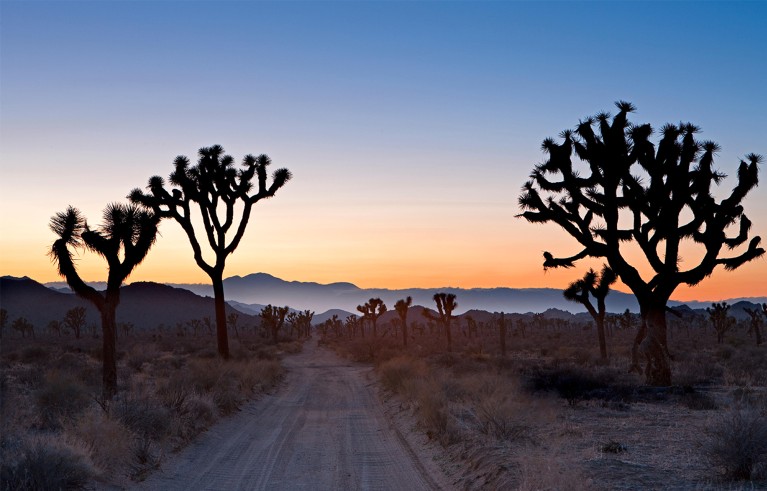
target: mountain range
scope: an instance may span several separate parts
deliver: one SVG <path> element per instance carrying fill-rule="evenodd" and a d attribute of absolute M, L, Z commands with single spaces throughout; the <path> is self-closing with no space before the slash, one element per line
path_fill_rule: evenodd
<path fill-rule="evenodd" d="M 437 290 L 419 289 L 397 290 L 361 289 L 349 283 L 322 285 L 315 283 L 287 282 L 265 274 L 256 274 L 244 278 L 236 277 L 225 280 L 228 302 L 227 313 L 238 313 L 240 326 L 254 326 L 259 324 L 258 314 L 265 304 L 297 306 L 314 311 L 313 323 L 318 324 L 336 315 L 342 320 L 349 315 L 357 315 L 356 306 L 378 295 L 389 305 L 389 311 L 380 318 L 382 326 L 397 316 L 392 307 L 397 299 L 410 295 L 414 300 L 410 319 L 423 321 L 420 310 L 433 310 L 432 294 Z M 136 282 L 122 288 L 120 305 L 117 312 L 117 322 L 129 322 L 140 328 L 152 328 L 162 325 L 173 328 L 178 324 L 214 316 L 214 304 L 207 285 L 190 285 L 199 292 L 180 287 L 149 282 Z M 546 318 L 555 318 L 577 322 L 588 322 L 591 318 L 584 312 L 578 312 L 579 305 L 565 302 L 558 289 L 466 289 L 446 288 L 438 290 L 456 293 L 459 304 L 465 307 L 456 314 L 471 315 L 477 322 L 486 322 L 494 317 L 493 312 L 516 312 L 509 317 L 519 317 L 541 311 Z M 72 294 L 65 284 L 57 283 L 43 285 L 27 277 L 19 278 L 5 276 L 0 279 L 0 307 L 8 311 L 10 321 L 18 317 L 25 317 L 41 330 L 52 320 L 61 320 L 68 309 L 79 306 L 87 308 L 87 324 L 99 324 L 99 314 L 90 303 Z M 740 320 L 748 318 L 744 308 L 754 308 L 754 302 L 767 302 L 764 297 L 746 301 L 738 299 L 727 300 L 731 306 L 730 315 Z M 629 295 L 612 291 L 613 302 L 607 305 L 611 312 L 620 313 L 628 308 L 636 313 L 635 304 L 626 299 Z M 686 316 L 698 314 L 705 316 L 705 307 L 710 306 L 710 302 L 696 302 L 685 305 L 675 302 L 672 309 Z M 245 300 L 258 296 L 265 297 L 260 304 L 230 299 L 236 295 Z M 334 305 L 328 309 L 322 309 L 323 305 Z M 300 294 L 309 295 L 308 299 Z M 93 284 L 98 290 L 99 284 Z"/>

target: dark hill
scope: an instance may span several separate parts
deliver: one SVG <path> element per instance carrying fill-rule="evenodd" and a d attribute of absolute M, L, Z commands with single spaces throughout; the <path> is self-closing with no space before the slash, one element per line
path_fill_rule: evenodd
<path fill-rule="evenodd" d="M 214 302 L 212 298 L 202 297 L 186 290 L 149 282 L 138 282 L 123 287 L 121 293 L 121 301 L 117 311 L 117 322 L 132 322 L 137 329 L 152 328 L 162 325 L 173 327 L 179 322 L 184 323 L 190 320 L 215 316 Z M 87 311 L 86 322 L 90 324 L 100 324 L 98 311 L 88 302 L 70 293 L 61 293 L 40 284 L 28 278 L 6 277 L 0 278 L 0 306 L 8 311 L 9 323 L 19 317 L 24 317 L 34 324 L 38 333 L 46 328 L 50 320 L 62 320 L 67 310 L 79 306 L 85 306 Z M 258 318 L 236 310 L 227 305 L 227 313 L 238 312 L 240 325 L 249 326 L 257 322 Z"/>

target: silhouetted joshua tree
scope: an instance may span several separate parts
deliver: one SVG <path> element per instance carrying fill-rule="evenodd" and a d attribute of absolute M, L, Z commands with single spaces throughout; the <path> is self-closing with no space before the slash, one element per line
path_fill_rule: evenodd
<path fill-rule="evenodd" d="M 608 266 L 604 266 L 599 276 L 592 268 L 580 279 L 570 284 L 563 292 L 564 297 L 568 300 L 580 303 L 585 307 L 594 320 L 597 329 L 600 352 L 600 356 L 602 360 L 607 360 L 607 354 L 605 332 L 605 322 L 606 308 L 605 299 L 610 290 L 610 287 L 617 279 L 613 271 Z M 595 309 L 589 298 L 592 295 L 597 301 L 597 308 Z"/>
<path fill-rule="evenodd" d="M 379 298 L 371 298 L 369 301 L 362 305 L 357 306 L 357 310 L 363 314 L 363 318 L 369 321 L 372 327 L 373 337 L 377 338 L 377 321 L 380 316 L 387 311 L 387 307 L 383 301 Z M 362 336 L 364 339 L 364 328 Z"/>
<path fill-rule="evenodd" d="M 66 327 L 72 330 L 76 338 L 79 339 L 81 335 L 81 329 L 86 325 L 86 307 L 79 306 L 68 310 L 65 314 L 63 322 Z"/>
<path fill-rule="evenodd" d="M 272 338 L 272 342 L 276 344 L 278 341 L 278 335 L 285 322 L 286 316 L 290 310 L 287 306 L 281 307 L 273 306 L 270 304 L 263 308 L 260 313 L 262 325 L 270 331 Z"/>
<path fill-rule="evenodd" d="M 120 288 L 123 282 L 144 259 L 155 240 L 157 232 L 158 217 L 133 205 L 111 204 L 106 207 L 103 216 L 104 223 L 95 230 L 90 229 L 80 211 L 71 206 L 52 217 L 49 228 L 60 237 L 53 243 L 50 254 L 58 268 L 59 273 L 75 293 L 89 301 L 99 310 L 101 318 L 103 355 L 103 397 L 108 400 L 116 393 L 117 385 L 116 358 L 116 310 L 120 300 Z M 108 266 L 107 288 L 103 293 L 86 284 L 79 276 L 70 247 L 76 248 L 82 246 L 104 257 Z"/>
<path fill-rule="evenodd" d="M 630 124 L 626 116 L 635 109 L 631 103 L 617 102 L 619 113 L 610 121 L 610 114 L 603 113 L 580 122 L 574 131 L 562 131 L 563 142 L 559 145 L 547 138 L 541 147 L 550 155 L 546 162 L 535 167 L 519 198 L 519 205 L 525 211 L 520 215 L 532 223 L 554 222 L 575 238 L 581 249 L 572 256 L 557 257 L 546 251 L 543 267 L 572 267 L 576 261 L 588 256 L 605 258 L 611 269 L 632 290 L 638 301 L 644 328 L 640 328 L 635 343 L 648 361 L 645 370 L 647 383 L 664 387 L 671 383 L 670 357 L 667 349 L 666 304 L 671 295 L 680 284 L 695 285 L 711 274 L 718 264 L 730 271 L 764 254 L 759 237 L 752 238 L 745 251 L 726 257 L 720 257 L 723 247 L 733 249 L 747 242 L 751 223 L 743 213 L 741 203 L 748 192 L 757 185 L 760 156 L 751 153 L 739 166 L 736 185 L 727 198 L 717 201 L 712 194 L 712 185 L 719 184 L 725 176 L 713 168 L 713 158 L 719 147 L 711 141 L 697 142 L 693 136 L 700 130 L 692 124 L 665 125 L 657 148 L 649 141 L 653 131 L 650 124 Z M 645 279 L 631 262 L 632 256 L 626 252 L 626 244 L 633 241 L 638 245 L 653 271 L 652 277 Z M 684 241 L 697 244 L 704 249 L 701 259 L 686 270 L 681 269 L 680 245 Z M 572 159 L 573 153 L 586 165 L 577 170 Z M 732 227 L 738 227 L 735 236 L 726 235 Z"/>
<path fill-rule="evenodd" d="M 406 299 L 402 299 L 398 300 L 395 304 L 395 309 L 399 317 L 402 328 L 403 342 L 403 346 L 407 348 L 407 317 L 408 311 L 412 303 L 412 297 L 408 296 Z"/>
<path fill-rule="evenodd" d="M 431 315 L 429 311 L 424 311 L 424 314 L 428 319 L 438 321 L 444 328 L 447 340 L 447 348 L 448 352 L 452 352 L 452 341 L 451 330 L 452 312 L 457 308 L 456 297 L 454 294 L 442 293 L 435 293 L 433 298 L 437 306 L 439 317 L 437 320 Z"/>
<path fill-rule="evenodd" d="M 713 326 L 717 334 L 717 343 L 721 345 L 724 341 L 724 335 L 736 325 L 736 320 L 728 315 L 728 312 L 731 306 L 725 302 L 719 303 L 716 302 L 711 305 L 713 306 L 706 309 Z"/>
<path fill-rule="evenodd" d="M 749 334 L 754 333 L 756 340 L 756 345 L 758 346 L 762 344 L 762 340 L 760 328 L 763 321 L 763 315 L 767 317 L 767 303 L 762 304 L 757 304 L 757 307 L 753 309 L 747 308 L 744 309 L 750 318 L 750 323 Z"/>
<path fill-rule="evenodd" d="M 6 326 L 8 322 L 8 312 L 5 308 L 0 308 L 0 339 L 1 339 Z"/>
<path fill-rule="evenodd" d="M 243 160 L 242 169 L 236 170 L 232 156 L 224 154 L 223 148 L 217 145 L 207 148 L 201 148 L 197 165 L 191 167 L 188 158 L 180 155 L 174 162 L 175 168 L 168 179 L 173 188 L 166 189 L 164 178 L 157 176 L 150 178 L 146 193 L 136 188 L 128 195 L 132 201 L 153 210 L 155 214 L 163 218 L 172 218 L 182 226 L 192 247 L 196 263 L 211 279 L 214 293 L 218 352 L 222 358 L 229 358 L 229 351 L 223 282 L 223 275 L 226 259 L 238 246 L 244 234 L 254 204 L 263 199 L 272 197 L 291 177 L 290 171 L 283 168 L 274 172 L 271 184 L 268 184 L 267 169 L 271 162 L 266 155 L 255 156 L 247 155 Z M 211 263 L 205 260 L 199 238 L 207 241 L 215 257 Z M 201 217 L 204 233 L 195 230 L 196 218 Z M 235 220 L 236 210 L 240 211 L 239 220 Z M 199 216 L 192 211 L 196 207 L 199 211 Z"/>

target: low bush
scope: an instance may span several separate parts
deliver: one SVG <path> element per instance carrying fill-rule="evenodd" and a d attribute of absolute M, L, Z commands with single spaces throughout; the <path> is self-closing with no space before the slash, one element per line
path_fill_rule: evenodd
<path fill-rule="evenodd" d="M 17 448 L 17 452 L 13 455 L 8 455 L 5 451 L 0 466 L 0 489 L 11 491 L 65 490 L 84 489 L 93 475 L 92 467 L 85 457 L 74 449 L 59 442 L 52 442 L 41 440 L 34 443 L 28 444 L 21 443 Z"/>
<path fill-rule="evenodd" d="M 57 371 L 53 371 L 46 374 L 43 384 L 36 392 L 35 399 L 40 419 L 41 426 L 46 429 L 59 428 L 64 421 L 72 418 L 84 410 L 91 402 L 90 396 L 86 387 L 79 381 L 70 376 Z"/>
<path fill-rule="evenodd" d="M 753 478 L 757 470 L 764 472 L 767 465 L 767 416 L 751 408 L 745 409 L 735 409 L 717 418 L 709 427 L 707 433 L 707 440 L 704 445 L 705 454 L 710 464 L 719 470 L 723 478 L 727 480 L 748 480 Z"/>

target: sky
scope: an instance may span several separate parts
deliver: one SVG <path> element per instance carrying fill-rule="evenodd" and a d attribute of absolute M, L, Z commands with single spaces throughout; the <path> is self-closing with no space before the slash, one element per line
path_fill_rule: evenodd
<path fill-rule="evenodd" d="M 198 148 L 219 144 L 239 162 L 246 154 L 269 154 L 275 168 L 287 167 L 295 176 L 273 199 L 257 203 L 243 242 L 227 262 L 225 277 L 264 271 L 287 280 L 328 282 L 349 281 L 361 287 L 564 287 L 600 262 L 584 262 L 575 269 L 542 271 L 543 250 L 566 256 L 578 251 L 574 240 L 552 224 L 534 225 L 517 218 L 519 190 L 535 164 L 545 160 L 539 144 L 623 99 L 638 106 L 631 120 L 659 127 L 668 122 L 690 121 L 702 127 L 701 137 L 722 145 L 715 166 L 733 175 L 740 158 L 751 152 L 767 155 L 767 39 L 764 35 L 767 2 L 423 2 L 89 1 L 1 1 L 0 6 L 0 274 L 59 281 L 47 252 L 55 237 L 48 227 L 49 217 L 73 204 L 95 225 L 100 223 L 101 210 L 156 175 L 168 176 L 177 154 L 195 159 Z M 159 241 L 129 281 L 209 282 L 193 260 L 190 246 L 176 223 L 162 222 Z M 730 273 L 720 269 L 696 287 L 680 287 L 672 298 L 706 300 L 767 295 L 767 261 L 759 258 Z M 761 185 L 743 203 L 753 223 L 752 234 L 767 238 L 767 186 Z M 77 253 L 82 276 L 89 280 L 105 279 L 105 263 L 87 251 Z M 723 193 L 735 184 L 730 178 L 722 184 Z"/>

